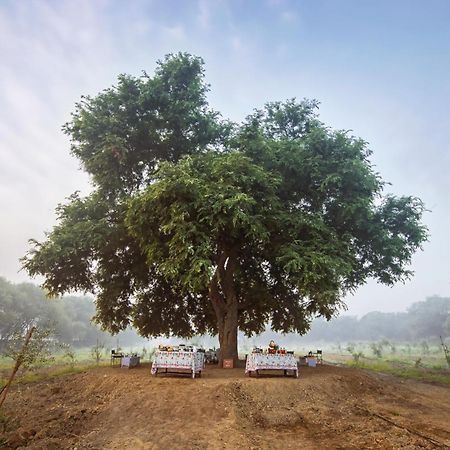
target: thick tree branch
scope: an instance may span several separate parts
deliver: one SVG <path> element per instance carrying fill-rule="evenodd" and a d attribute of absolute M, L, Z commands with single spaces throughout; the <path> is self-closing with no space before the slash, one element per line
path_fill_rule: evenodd
<path fill-rule="evenodd" d="M 220 292 L 219 287 L 219 280 L 218 267 L 216 270 L 210 282 L 209 287 L 208 295 L 214 310 L 218 318 L 223 317 L 226 311 L 224 298 Z"/>

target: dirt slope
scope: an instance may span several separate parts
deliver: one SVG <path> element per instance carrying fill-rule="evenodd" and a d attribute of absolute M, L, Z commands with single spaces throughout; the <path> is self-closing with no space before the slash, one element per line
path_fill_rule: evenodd
<path fill-rule="evenodd" d="M 209 367 L 202 378 L 194 380 L 187 377 L 165 376 L 151 377 L 148 365 L 137 369 L 104 368 L 15 388 L 6 403 L 7 415 L 12 418 L 4 435 L 10 448 L 47 449 L 224 449 L 363 449 L 417 449 L 450 448 L 450 388 L 408 381 L 404 382 L 392 377 L 375 375 L 357 370 L 327 366 L 301 370 L 299 379 L 271 376 L 256 378 L 245 377 L 242 369 L 224 370 Z"/>

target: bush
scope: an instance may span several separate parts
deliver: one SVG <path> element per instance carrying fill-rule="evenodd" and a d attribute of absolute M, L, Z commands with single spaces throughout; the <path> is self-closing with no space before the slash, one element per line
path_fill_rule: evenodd
<path fill-rule="evenodd" d="M 364 356 L 363 352 L 359 351 L 360 352 L 353 352 L 352 355 L 354 362 L 357 363 L 359 362 L 360 358 L 363 358 Z"/>
<path fill-rule="evenodd" d="M 63 359 L 67 360 L 71 368 L 73 368 L 76 362 L 76 354 L 72 347 L 68 344 L 64 344 L 63 343 L 62 348 L 64 350 Z"/>
<path fill-rule="evenodd" d="M 422 341 L 421 344 L 422 353 L 424 354 L 429 353 L 429 346 L 427 342 L 426 341 Z"/>
<path fill-rule="evenodd" d="M 91 348 L 91 355 L 97 365 L 99 364 L 102 358 L 102 355 L 105 348 L 105 345 L 97 340 L 96 345 Z"/>
<path fill-rule="evenodd" d="M 370 347 L 375 357 L 380 358 L 382 357 L 382 345 L 377 343 L 372 343 L 371 342 Z"/>
<path fill-rule="evenodd" d="M 30 369 L 42 366 L 55 360 L 53 354 L 59 349 L 61 345 L 56 338 L 52 329 L 36 327 L 29 342 L 27 347 L 22 352 L 20 365 L 22 369 Z M 17 361 L 24 345 L 25 341 L 25 333 L 18 331 L 11 335 L 6 344 L 3 352 L 3 356 L 10 358 L 14 361 Z"/>

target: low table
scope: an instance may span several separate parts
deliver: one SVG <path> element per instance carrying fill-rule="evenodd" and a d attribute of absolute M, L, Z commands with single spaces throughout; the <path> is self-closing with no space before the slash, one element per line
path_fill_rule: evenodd
<path fill-rule="evenodd" d="M 122 367 L 130 368 L 138 366 L 140 363 L 140 357 L 138 356 L 123 356 L 121 359 L 121 367 L 124 368 Z"/>
<path fill-rule="evenodd" d="M 180 373 L 176 371 L 181 369 L 186 370 L 190 370 L 193 378 L 197 375 L 200 376 L 204 366 L 204 352 L 191 352 L 179 351 L 175 352 L 161 351 L 156 351 L 153 359 L 151 373 L 156 376 L 159 369 L 165 369 L 165 373 Z"/>
<path fill-rule="evenodd" d="M 247 356 L 245 373 L 251 375 L 252 371 L 258 376 L 260 370 L 283 370 L 286 376 L 288 371 L 293 371 L 296 378 L 298 378 L 298 371 L 297 360 L 293 354 L 274 354 L 252 353 Z"/>

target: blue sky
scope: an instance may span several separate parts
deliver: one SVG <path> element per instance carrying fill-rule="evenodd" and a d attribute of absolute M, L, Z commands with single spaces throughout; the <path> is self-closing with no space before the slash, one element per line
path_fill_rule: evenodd
<path fill-rule="evenodd" d="M 406 284 L 388 288 L 370 283 L 348 299 L 349 313 L 360 315 L 375 309 L 386 311 L 404 310 L 409 304 L 434 294 L 450 296 L 450 238 L 447 225 L 450 221 L 450 157 L 448 133 L 450 129 L 450 1 L 312 1 L 254 0 L 230 1 L 182 0 L 174 1 L 34 1 L 0 0 L 0 209 L 0 274 L 14 281 L 27 280 L 26 274 L 19 271 L 18 258 L 25 253 L 29 237 L 42 238 L 55 222 L 54 207 L 76 189 L 88 190 L 88 180 L 69 153 L 69 143 L 60 130 L 81 94 L 94 94 L 114 83 L 118 73 L 140 74 L 142 70 L 152 73 L 156 60 L 170 52 L 187 51 L 203 57 L 206 64 L 206 78 L 211 85 L 210 104 L 226 117 L 238 121 L 267 101 L 298 97 L 317 98 L 321 103 L 321 119 L 334 128 L 349 129 L 370 143 L 376 168 L 391 185 L 388 190 L 398 194 L 413 194 L 422 198 L 430 210 L 425 219 L 430 228 L 431 240 L 414 259 L 415 278 Z"/>

